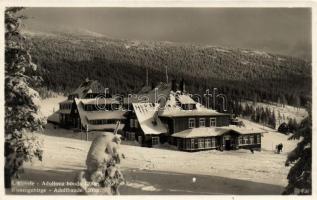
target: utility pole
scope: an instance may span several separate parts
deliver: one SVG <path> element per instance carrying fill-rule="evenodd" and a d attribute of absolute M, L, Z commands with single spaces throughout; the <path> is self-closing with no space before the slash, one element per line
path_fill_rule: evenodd
<path fill-rule="evenodd" d="M 105 98 L 107 98 L 107 95 L 109 91 L 109 88 L 105 88 Z"/>
<path fill-rule="evenodd" d="M 146 68 L 146 86 L 148 86 L 148 68 Z"/>
<path fill-rule="evenodd" d="M 86 126 L 86 140 L 87 142 L 89 137 L 88 136 L 89 127 L 88 129 L 88 123 Z"/>
<path fill-rule="evenodd" d="M 165 64 L 166 72 L 166 82 L 168 85 L 168 75 L 167 66 Z"/>
<path fill-rule="evenodd" d="M 213 96 L 212 94 L 213 98 L 213 109 L 216 110 L 216 94 L 217 88 L 213 88 Z"/>

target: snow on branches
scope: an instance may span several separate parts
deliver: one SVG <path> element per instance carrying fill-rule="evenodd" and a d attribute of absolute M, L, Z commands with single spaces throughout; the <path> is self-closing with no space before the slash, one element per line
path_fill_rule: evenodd
<path fill-rule="evenodd" d="M 34 158 L 42 159 L 41 143 L 36 136 L 32 134 L 32 132 L 41 130 L 45 122 L 39 111 L 39 93 L 30 87 L 40 79 L 34 75 L 37 68 L 32 60 L 25 37 L 21 35 L 20 30 L 22 26 L 22 20 L 24 17 L 17 14 L 22 8 L 7 8 L 5 12 L 5 184 L 6 188 L 11 188 L 11 177 L 17 177 L 20 169 L 22 169 L 24 161 L 30 161 Z"/>

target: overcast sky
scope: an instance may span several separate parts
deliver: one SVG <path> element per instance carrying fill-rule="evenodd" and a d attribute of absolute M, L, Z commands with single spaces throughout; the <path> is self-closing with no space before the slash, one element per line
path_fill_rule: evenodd
<path fill-rule="evenodd" d="M 112 38 L 136 40 L 159 40 L 177 42 L 189 42 L 230 47 L 248 48 L 267 51 L 269 52 L 306 58 L 311 58 L 311 10 L 304 8 L 28 8 L 23 12 L 30 18 L 25 21 L 26 29 L 33 31 L 45 32 L 58 31 L 81 30 L 95 32 Z"/>

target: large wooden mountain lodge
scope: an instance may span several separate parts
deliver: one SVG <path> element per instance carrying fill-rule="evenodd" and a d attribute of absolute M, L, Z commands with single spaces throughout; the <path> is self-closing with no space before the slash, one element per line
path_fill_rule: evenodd
<path fill-rule="evenodd" d="M 116 121 L 121 121 L 120 129 L 122 130 L 124 124 L 125 116 L 124 116 L 126 112 L 120 109 L 121 103 L 117 100 L 111 97 L 111 96 L 105 88 L 100 85 L 98 81 L 87 80 L 78 87 L 75 91 L 68 96 L 68 99 L 60 103 L 59 118 L 60 125 L 63 127 L 90 130 L 88 131 L 96 130 L 113 131 L 116 126 Z"/>
<path fill-rule="evenodd" d="M 96 81 L 87 80 L 77 89 L 67 97 L 68 99 L 60 103 L 59 118 L 60 126 L 79 129 L 87 131 L 111 131 L 115 128 L 117 120 L 121 122 L 119 132 L 125 140 L 135 140 L 142 146 L 151 147 L 165 143 L 176 146 L 179 150 L 188 151 L 196 151 L 212 149 L 227 150 L 232 150 L 242 148 L 249 148 L 261 150 L 261 135 L 263 131 L 229 124 L 231 120 L 231 114 L 220 113 L 215 110 L 207 108 L 201 104 L 196 102 L 185 92 L 181 90 L 173 91 L 170 84 L 160 84 L 155 88 L 144 87 L 138 94 L 122 98 L 114 97 Z"/>

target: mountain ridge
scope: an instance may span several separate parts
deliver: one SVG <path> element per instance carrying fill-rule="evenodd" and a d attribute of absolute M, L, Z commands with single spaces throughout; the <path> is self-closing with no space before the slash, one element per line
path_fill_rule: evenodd
<path fill-rule="evenodd" d="M 153 82 L 164 81 L 165 74 L 165 67 L 167 67 L 170 78 L 178 80 L 186 78 L 190 88 L 194 91 L 200 91 L 208 87 L 215 86 L 223 88 L 233 88 L 241 93 L 246 93 L 250 99 L 255 94 L 269 100 L 276 100 L 285 94 L 290 99 L 294 99 L 297 95 L 305 101 L 311 96 L 311 63 L 298 58 L 280 55 L 254 50 L 212 46 L 208 45 L 204 46 L 195 44 L 151 41 L 136 41 L 113 39 L 105 37 L 84 36 L 75 34 L 57 35 L 34 35 L 26 34 L 32 44 L 32 53 L 35 60 L 42 68 L 49 71 L 50 75 L 60 80 L 57 76 L 65 77 L 72 73 L 71 82 L 64 79 L 60 82 L 66 86 L 62 90 L 74 88 L 87 76 L 103 78 L 102 83 L 121 92 L 136 90 L 144 84 L 146 67 L 150 70 L 150 78 Z M 50 78 L 44 75 L 45 85 L 55 85 Z M 135 79 L 129 79 L 129 75 Z M 56 89 L 57 85 L 52 88 Z"/>

